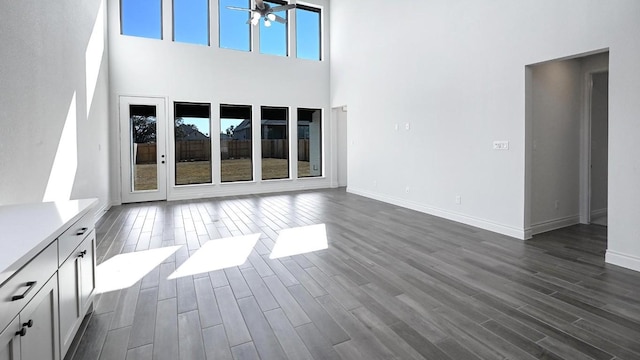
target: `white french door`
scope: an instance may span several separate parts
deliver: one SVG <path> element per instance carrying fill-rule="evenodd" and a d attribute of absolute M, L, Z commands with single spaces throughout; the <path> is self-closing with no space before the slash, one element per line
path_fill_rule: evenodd
<path fill-rule="evenodd" d="M 167 196 L 166 143 L 166 136 L 167 123 L 164 98 L 120 97 L 120 117 L 122 202 L 127 203 L 149 201 L 166 200 Z"/>

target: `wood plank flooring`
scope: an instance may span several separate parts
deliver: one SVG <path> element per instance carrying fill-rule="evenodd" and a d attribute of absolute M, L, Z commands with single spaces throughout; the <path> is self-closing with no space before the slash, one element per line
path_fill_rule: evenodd
<path fill-rule="evenodd" d="M 98 223 L 98 264 L 117 255 L 177 245 L 181 248 L 129 288 L 99 294 L 83 335 L 67 358 L 82 360 L 105 359 L 298 359 L 640 359 L 640 273 L 605 264 L 606 227 L 580 225 L 544 234 L 526 242 L 350 194 L 340 189 L 267 195 L 127 205 L 112 208 Z M 171 279 L 171 275 L 209 240 L 260 233 L 260 237 L 242 265 Z M 325 223 L 329 249 L 277 259 L 269 259 L 281 230 Z"/>

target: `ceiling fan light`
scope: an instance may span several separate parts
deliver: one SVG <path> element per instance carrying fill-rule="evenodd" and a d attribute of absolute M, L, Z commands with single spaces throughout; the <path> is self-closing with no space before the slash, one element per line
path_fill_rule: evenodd
<path fill-rule="evenodd" d="M 275 21 L 276 17 L 276 15 L 272 13 L 271 13 L 266 16 L 270 21 Z"/>
<path fill-rule="evenodd" d="M 270 27 L 271 25 L 271 21 L 270 21 L 267 19 L 265 19 L 264 24 L 266 27 Z"/>
<path fill-rule="evenodd" d="M 252 15 L 252 19 L 257 20 L 259 20 L 261 16 L 262 15 L 258 12 L 254 12 Z"/>
<path fill-rule="evenodd" d="M 259 18 L 252 18 L 251 23 L 253 25 L 257 25 L 259 21 Z"/>

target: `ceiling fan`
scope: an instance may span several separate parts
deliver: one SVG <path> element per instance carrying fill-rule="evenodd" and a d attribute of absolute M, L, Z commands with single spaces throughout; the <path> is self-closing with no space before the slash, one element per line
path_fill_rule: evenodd
<path fill-rule="evenodd" d="M 227 6 L 227 8 L 232 10 L 247 11 L 251 12 L 251 16 L 247 23 L 248 24 L 257 25 L 262 17 L 264 19 L 264 23 L 266 27 L 271 26 L 271 21 L 276 21 L 285 25 L 287 22 L 286 18 L 284 18 L 275 14 L 277 12 L 285 11 L 290 10 L 295 8 L 297 6 L 294 4 L 290 4 L 272 7 L 267 3 L 262 0 L 255 0 L 255 9 L 250 9 L 231 6 Z"/>

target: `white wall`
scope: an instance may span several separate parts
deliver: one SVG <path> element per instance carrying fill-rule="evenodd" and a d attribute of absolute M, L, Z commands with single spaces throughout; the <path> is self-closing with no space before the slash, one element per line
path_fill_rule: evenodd
<path fill-rule="evenodd" d="M 640 110 L 640 43 L 631 35 L 640 33 L 640 2 L 633 0 L 566 0 L 480 1 L 466 0 L 400 1 L 393 4 L 405 10 L 399 17 L 388 17 L 389 3 L 381 0 L 346 0 L 332 2 L 331 106 L 349 104 L 349 189 L 354 192 L 521 238 L 525 235 L 525 151 L 525 66 L 606 48 L 610 49 L 609 126 L 609 246 L 607 261 L 640 270 L 640 244 L 636 223 L 640 215 L 640 141 L 640 122 L 636 120 Z M 492 151 L 492 140 L 509 140 L 509 151 Z M 394 131 L 394 124 L 410 122 L 410 130 Z M 461 196 L 461 204 L 455 204 L 455 195 Z"/>
<path fill-rule="evenodd" d="M 564 60 L 537 65 L 532 67 L 532 138 L 532 193 L 531 226 L 533 234 L 579 223 L 580 189 L 580 173 L 582 74 L 580 60 Z"/>
<path fill-rule="evenodd" d="M 4 1 L 0 3 L 0 94 L 0 204 L 97 197 L 100 201 L 98 212 L 107 208 L 109 195 L 108 154 L 109 147 L 107 127 L 108 113 L 108 76 L 105 5 L 99 0 L 82 1 L 62 0 L 58 1 Z"/>
<path fill-rule="evenodd" d="M 296 107 L 322 108 L 324 117 L 323 132 L 327 140 L 331 132 L 329 98 L 329 62 L 297 59 L 293 56 L 285 57 L 262 55 L 257 51 L 252 53 L 218 48 L 218 3 L 211 0 L 211 47 L 172 42 L 171 0 L 163 0 L 163 21 L 164 41 L 120 35 L 119 0 L 109 0 L 110 63 L 111 73 L 111 110 L 117 114 L 119 96 L 148 96 L 165 98 L 169 123 L 173 123 L 173 102 L 181 101 L 211 103 L 212 116 L 212 133 L 217 134 L 219 110 L 219 104 L 234 104 L 253 105 L 254 125 L 259 126 L 260 105 L 291 107 L 289 112 L 291 124 L 295 124 L 297 120 Z M 295 179 L 291 180 L 231 184 L 178 187 L 169 185 L 168 196 L 169 200 L 310 188 L 329 187 L 331 175 L 331 147 L 328 139 L 324 147 L 324 176 L 320 178 Z M 116 161 L 112 162 L 113 202 L 120 203 L 120 163 Z M 315 0 L 305 2 L 323 7 L 323 24 L 329 24 L 328 0 Z M 112 132 L 113 159 L 119 159 L 120 144 L 117 130 Z M 323 46 L 325 59 L 329 58 L 328 25 L 326 29 Z M 297 156 L 297 143 L 293 140 L 290 152 L 294 160 Z M 292 32 L 290 38 L 290 54 L 295 54 L 295 43 Z M 173 160 L 172 148 L 168 147 L 168 164 Z M 219 166 L 219 160 L 214 150 L 213 155 L 214 167 Z M 111 128 L 117 129 L 118 118 L 114 115 Z M 253 43 L 256 47 L 259 42 L 256 36 Z M 259 164 L 254 151 L 254 163 Z"/>

